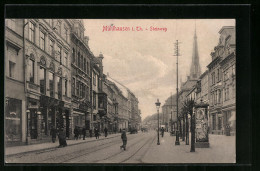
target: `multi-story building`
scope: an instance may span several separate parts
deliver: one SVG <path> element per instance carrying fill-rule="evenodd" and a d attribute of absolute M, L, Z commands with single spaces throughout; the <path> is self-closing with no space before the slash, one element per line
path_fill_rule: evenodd
<path fill-rule="evenodd" d="M 208 66 L 209 71 L 208 75 L 209 85 L 209 98 L 210 106 L 209 106 L 211 129 L 211 133 L 216 134 L 224 134 L 227 125 L 229 121 L 229 117 L 231 117 L 231 113 L 229 110 L 233 111 L 233 117 L 235 114 L 235 97 L 232 97 L 232 100 L 229 101 L 230 95 L 230 86 L 233 92 L 235 92 L 235 79 L 232 78 L 232 66 L 235 72 L 235 35 L 234 27 L 230 27 L 224 26 L 219 32 L 220 36 L 218 45 L 214 48 L 214 52 L 211 53 L 212 58 L 212 62 Z M 224 118 L 223 111 L 223 103 L 225 103 L 225 116 Z M 234 117 L 233 120 L 236 118 Z"/>
<path fill-rule="evenodd" d="M 175 95 L 171 95 L 170 98 L 169 96 L 162 107 L 163 123 L 168 123 L 166 124 L 165 124 L 168 131 L 171 130 L 171 123 L 172 125 L 172 129 L 175 130 L 175 126 L 174 122 L 175 124 L 177 120 L 176 105 L 176 93 Z"/>
<path fill-rule="evenodd" d="M 37 141 L 50 138 L 50 131 L 51 127 L 59 128 L 63 127 L 66 131 L 66 136 L 69 137 L 71 133 L 70 110 L 71 96 L 69 82 L 71 81 L 69 60 L 70 52 L 70 36 L 71 24 L 68 20 L 60 19 L 16 19 L 8 21 L 6 32 L 7 34 L 12 33 L 13 35 L 12 41 L 7 39 L 6 44 L 7 51 L 6 52 L 6 60 L 10 64 L 6 64 L 7 68 L 6 75 L 12 78 L 12 85 L 10 84 L 7 89 L 7 97 L 11 97 L 8 109 L 12 113 L 17 113 L 16 116 L 23 120 L 21 124 L 17 118 L 15 122 L 18 129 L 11 132 L 21 133 L 22 141 Z M 17 96 L 16 92 L 21 90 L 21 83 L 23 83 L 24 91 L 22 96 Z M 16 95 L 19 99 L 15 100 L 11 99 Z M 18 80 L 20 84 L 16 87 L 14 84 L 18 84 Z M 18 51 L 14 57 L 14 51 Z M 24 106 L 20 100 L 24 100 Z M 23 42 L 21 45 L 21 40 L 23 37 Z M 23 56 L 18 59 L 19 55 Z M 23 48 L 23 52 L 19 50 Z M 9 80 L 5 84 L 9 84 Z M 16 102 L 16 106 L 12 104 Z M 16 43 L 11 43 L 16 40 Z M 23 129 L 19 128 L 20 125 Z"/>
<path fill-rule="evenodd" d="M 206 70 L 199 78 L 198 83 L 197 81 L 196 92 L 196 97 L 195 101 L 196 103 L 200 103 L 202 99 L 203 102 L 208 104 L 209 102 L 208 86 L 208 70 Z"/>
<path fill-rule="evenodd" d="M 224 49 L 222 60 L 220 63 L 220 69 L 221 67 L 223 77 L 222 78 L 222 96 L 223 102 L 222 107 L 223 121 L 224 131 L 226 134 L 226 126 L 230 127 L 230 129 L 231 135 L 235 135 L 236 131 L 236 73 L 235 69 L 236 63 L 236 52 L 235 41 L 236 43 L 235 36 L 235 27 L 223 27 L 219 32 L 219 34 L 222 34 L 220 38 L 223 43 Z"/>
<path fill-rule="evenodd" d="M 9 144 L 15 142 L 25 142 L 26 140 L 27 127 L 26 124 L 27 120 L 26 113 L 25 80 L 26 80 L 25 73 L 25 61 L 23 36 L 25 24 L 25 20 L 19 19 L 6 19 L 5 22 L 5 83 L 5 121 L 4 119 L 5 127 L 5 142 Z"/>
<path fill-rule="evenodd" d="M 90 50 L 88 46 L 88 37 L 83 35 L 85 30 L 83 20 L 72 19 L 74 20 L 70 20 L 72 24 L 71 37 L 71 52 L 72 50 L 71 57 L 71 79 L 72 109 L 72 130 L 76 127 L 74 126 L 84 127 L 88 130 L 90 129 L 91 111 L 92 106 L 91 105 L 91 92 L 90 94 L 91 86 L 91 73 L 90 64 L 94 56 Z"/>
<path fill-rule="evenodd" d="M 92 96 L 92 102 L 91 127 L 96 127 L 101 130 L 103 130 L 104 124 L 103 126 L 102 117 L 104 117 L 106 115 L 107 109 L 107 104 L 106 100 L 107 100 L 106 94 L 103 90 L 103 86 L 102 82 L 104 81 L 103 72 L 103 65 L 102 61 L 104 57 L 103 56 L 101 53 L 98 57 L 93 57 L 93 61 L 91 62 L 92 80 L 92 90 L 91 88 Z"/>

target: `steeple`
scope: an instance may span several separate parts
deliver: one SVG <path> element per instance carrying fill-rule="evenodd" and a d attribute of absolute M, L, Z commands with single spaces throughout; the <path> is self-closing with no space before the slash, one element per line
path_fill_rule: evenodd
<path fill-rule="evenodd" d="M 196 27 L 196 22 L 195 24 L 195 31 L 194 36 L 193 47 L 192 58 L 192 62 L 190 70 L 190 78 L 193 79 L 197 79 L 199 78 L 201 74 L 201 70 L 199 60 L 198 47 L 197 42 Z"/>

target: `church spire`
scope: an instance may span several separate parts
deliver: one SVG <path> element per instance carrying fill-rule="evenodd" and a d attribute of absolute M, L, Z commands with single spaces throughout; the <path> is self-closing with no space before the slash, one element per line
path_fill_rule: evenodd
<path fill-rule="evenodd" d="M 196 20 L 195 23 L 195 27 L 194 38 L 193 45 L 192 58 L 192 62 L 190 70 L 190 78 L 193 79 L 197 79 L 199 78 L 201 74 L 201 70 L 199 62 L 199 58 L 198 49 L 197 41 L 196 26 Z"/>

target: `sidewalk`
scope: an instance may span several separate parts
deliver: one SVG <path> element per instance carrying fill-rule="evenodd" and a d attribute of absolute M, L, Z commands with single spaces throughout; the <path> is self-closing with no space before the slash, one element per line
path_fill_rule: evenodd
<path fill-rule="evenodd" d="M 157 138 L 149 150 L 145 155 L 142 160 L 142 162 L 147 163 L 236 163 L 236 140 L 235 136 L 215 135 L 210 134 L 209 137 L 210 148 L 196 148 L 194 152 L 190 152 L 190 145 L 185 145 L 185 142 L 180 139 L 180 145 L 178 146 L 175 145 L 176 136 L 171 136 L 167 131 L 163 137 L 160 136 L 160 145 L 157 145 Z"/>
<path fill-rule="evenodd" d="M 5 150 L 5 156 L 10 156 L 18 154 L 22 154 L 25 153 L 38 151 L 47 150 L 51 149 L 56 148 L 59 146 L 59 142 L 57 137 L 55 143 L 50 142 L 38 144 L 27 145 L 10 147 L 6 147 Z M 76 140 L 66 140 L 68 145 L 68 146 L 80 144 L 89 142 L 96 141 L 96 139 L 95 137 L 89 138 L 91 137 L 87 137 L 84 141 L 83 138 Z M 100 136 L 98 140 L 103 140 L 116 137 L 122 135 L 119 133 L 115 134 L 110 134 L 106 137 L 103 135 Z"/>

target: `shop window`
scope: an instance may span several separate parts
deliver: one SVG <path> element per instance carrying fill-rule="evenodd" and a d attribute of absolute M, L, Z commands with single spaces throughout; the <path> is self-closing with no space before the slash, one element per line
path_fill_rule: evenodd
<path fill-rule="evenodd" d="M 218 117 L 218 130 L 221 130 L 222 128 L 222 117 Z"/>
<path fill-rule="evenodd" d="M 11 99 L 8 99 L 6 108 L 5 113 L 6 111 L 5 120 L 5 137 L 7 142 L 10 141 L 21 141 L 21 107 L 22 101 L 20 100 L 9 98 Z"/>
<path fill-rule="evenodd" d="M 212 114 L 212 129 L 215 130 L 216 130 L 216 114 Z"/>

